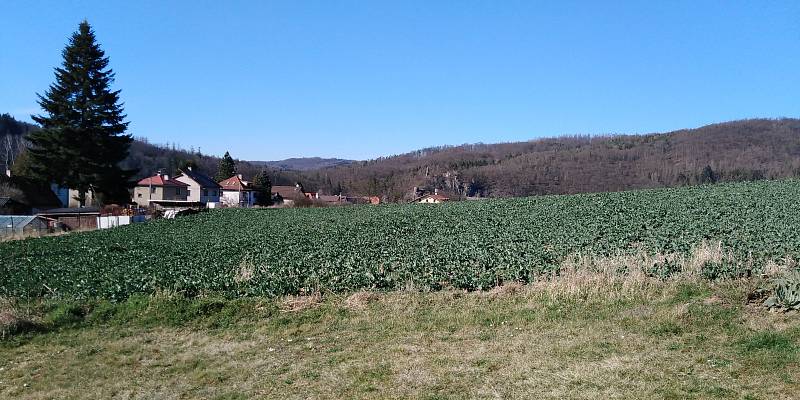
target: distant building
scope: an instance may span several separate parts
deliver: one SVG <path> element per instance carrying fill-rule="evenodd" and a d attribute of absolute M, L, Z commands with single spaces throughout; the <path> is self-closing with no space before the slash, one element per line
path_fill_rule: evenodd
<path fill-rule="evenodd" d="M 222 204 L 229 207 L 252 207 L 255 203 L 255 192 L 250 182 L 244 181 L 241 174 L 239 174 L 218 183 L 221 186 L 222 194 L 220 199 Z"/>
<path fill-rule="evenodd" d="M 441 203 L 451 200 L 447 197 L 442 195 L 440 195 L 438 193 L 426 195 L 421 198 L 417 201 L 418 203 L 435 204 Z"/>
<path fill-rule="evenodd" d="M 297 183 L 293 186 L 289 186 L 287 185 L 283 186 L 279 185 L 275 186 L 272 186 L 272 194 L 274 198 L 276 198 L 277 202 L 282 202 L 285 204 L 289 205 L 293 204 L 296 200 L 302 199 L 306 196 L 303 187 L 300 183 Z M 318 194 L 313 197 L 315 198 L 319 198 Z"/>
<path fill-rule="evenodd" d="M 347 198 L 343 196 L 337 195 L 317 195 L 314 200 L 323 203 L 330 205 L 340 205 L 347 204 Z"/>
<path fill-rule="evenodd" d="M 56 184 L 51 184 L 50 187 L 53 192 L 58 198 L 61 203 L 61 207 L 66 208 L 75 207 L 79 207 L 80 203 L 78 199 L 79 194 L 78 190 L 62 187 Z M 85 193 L 85 205 L 89 205 L 94 204 L 95 198 L 93 190 L 90 190 Z"/>
<path fill-rule="evenodd" d="M 0 215 L 0 237 L 6 236 L 17 236 L 43 234 L 49 233 L 51 228 L 50 225 L 49 220 L 43 217 L 28 215 Z"/>
<path fill-rule="evenodd" d="M 307 192 L 303 194 L 309 199 L 315 202 L 330 205 L 366 204 L 374 204 L 372 205 L 380 204 L 380 198 L 376 196 L 363 196 L 357 197 L 338 195 L 324 195 L 317 192 Z"/>
<path fill-rule="evenodd" d="M 187 192 L 187 200 L 193 202 L 199 202 L 211 207 L 220 202 L 222 194 L 222 187 L 210 177 L 196 171 L 189 167 L 173 179 L 188 185 Z"/>
<path fill-rule="evenodd" d="M 40 212 L 37 216 L 47 218 L 51 220 L 55 220 L 58 224 L 70 230 L 97 229 L 97 218 L 100 214 L 100 209 L 97 207 L 75 207 L 73 208 L 64 208 L 52 209 Z"/>
<path fill-rule="evenodd" d="M 186 202 L 187 198 L 189 185 L 171 178 L 165 174 L 156 174 L 156 175 L 140 180 L 136 185 L 133 192 L 133 201 L 140 206 L 149 207 L 151 202 L 165 201 L 176 202 Z"/>

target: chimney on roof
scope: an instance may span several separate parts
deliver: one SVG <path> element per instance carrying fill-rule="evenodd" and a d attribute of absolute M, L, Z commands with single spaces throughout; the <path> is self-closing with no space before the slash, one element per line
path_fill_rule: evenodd
<path fill-rule="evenodd" d="M 8 168 L 6 168 L 5 172 L 6 176 L 10 178 L 12 173 L 12 171 Z"/>
<path fill-rule="evenodd" d="M 169 175 L 167 174 L 163 174 L 162 177 L 163 180 L 165 181 L 169 180 Z"/>
<path fill-rule="evenodd" d="M 243 177 L 242 174 L 237 174 L 237 175 L 240 180 L 244 178 Z"/>
<path fill-rule="evenodd" d="M 438 195 L 438 188 L 435 188 L 434 191 L 434 195 Z"/>
<path fill-rule="evenodd" d="M 192 166 L 187 166 L 188 171 L 192 172 L 190 171 L 192 171 Z"/>

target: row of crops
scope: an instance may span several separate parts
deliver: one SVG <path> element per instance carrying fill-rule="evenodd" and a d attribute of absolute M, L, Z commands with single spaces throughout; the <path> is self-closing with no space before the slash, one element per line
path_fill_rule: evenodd
<path fill-rule="evenodd" d="M 768 260 L 800 256 L 800 181 L 777 181 L 614 193 L 463 202 L 435 205 L 397 205 L 302 209 L 240 209 L 214 210 L 192 216 L 87 233 L 0 243 L 0 296 L 52 296 L 124 298 L 133 294 L 175 290 L 191 296 L 212 292 L 231 296 L 292 294 L 307 290 L 395 289 L 410 286 L 435 289 L 444 285 L 469 289 L 487 288 L 509 280 L 527 281 L 540 274 L 556 272 L 561 260 L 572 254 L 613 255 L 636 252 L 686 253 L 703 240 L 720 240 L 727 249 L 759 266 Z"/>

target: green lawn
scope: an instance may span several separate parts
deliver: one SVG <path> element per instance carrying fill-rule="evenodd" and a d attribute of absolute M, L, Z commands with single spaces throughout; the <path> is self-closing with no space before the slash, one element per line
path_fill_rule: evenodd
<path fill-rule="evenodd" d="M 335 295 L 269 300 L 255 298 L 231 300 L 166 296 L 132 298 L 123 303 L 91 302 L 78 303 L 46 302 L 16 304 L 18 311 L 36 315 L 39 332 L 16 333 L 0 342 L 0 398 L 28 399 L 73 398 L 167 399 L 172 398 L 244 399 L 255 398 L 417 398 L 421 399 L 468 398 L 707 398 L 772 399 L 797 397 L 800 386 L 800 320 L 797 314 L 773 312 L 745 302 L 755 283 L 744 281 L 713 284 L 702 281 L 654 283 L 645 290 L 626 290 L 623 285 L 610 285 L 605 293 L 591 292 L 585 280 L 570 291 L 565 283 L 543 283 L 492 292 L 395 292 L 379 294 Z"/>

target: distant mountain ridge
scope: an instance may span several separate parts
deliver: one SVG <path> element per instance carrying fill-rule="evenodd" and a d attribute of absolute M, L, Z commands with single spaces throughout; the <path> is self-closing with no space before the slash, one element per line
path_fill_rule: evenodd
<path fill-rule="evenodd" d="M 349 164 L 355 162 L 354 160 L 341 159 L 337 158 L 305 157 L 297 157 L 274 161 L 246 161 L 249 163 L 258 166 L 265 165 L 279 170 L 296 171 L 306 171 L 318 169 L 334 167 Z"/>

